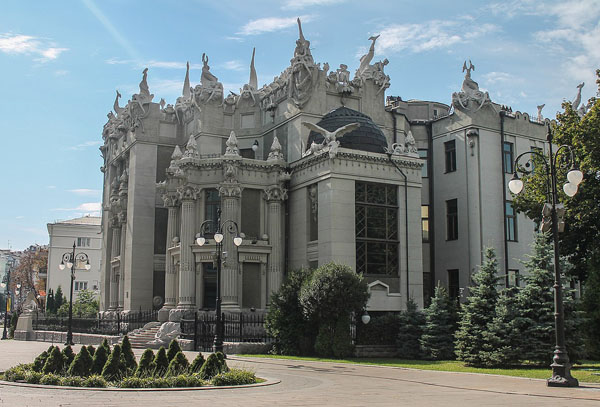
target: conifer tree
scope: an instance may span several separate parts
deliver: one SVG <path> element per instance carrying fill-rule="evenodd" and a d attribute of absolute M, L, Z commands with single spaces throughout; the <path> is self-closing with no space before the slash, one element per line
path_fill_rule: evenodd
<path fill-rule="evenodd" d="M 190 371 L 191 373 L 195 373 L 199 372 L 201 368 L 205 361 L 204 356 L 200 352 L 193 361 L 190 367 Z"/>
<path fill-rule="evenodd" d="M 398 319 L 399 329 L 396 342 L 398 351 L 397 357 L 404 359 L 420 359 L 422 355 L 420 347 L 420 341 L 425 323 L 425 318 L 422 312 L 418 310 L 417 303 L 410 297 L 407 302 L 407 309 L 401 312 Z"/>
<path fill-rule="evenodd" d="M 177 341 L 178 340 L 173 339 L 170 343 L 168 348 L 167 357 L 170 363 L 173 359 L 181 349 Z"/>
<path fill-rule="evenodd" d="M 490 345 L 490 349 L 481 353 L 481 357 L 485 366 L 506 366 L 516 364 L 519 359 L 519 348 L 520 334 L 515 328 L 515 320 L 519 313 L 517 305 L 517 300 L 520 289 L 519 287 L 510 287 L 500 291 L 494 317 L 488 327 L 487 331 L 483 334 L 485 339 Z"/>
<path fill-rule="evenodd" d="M 141 357 L 134 376 L 140 377 L 144 377 L 151 376 L 152 372 L 152 363 L 154 359 L 154 352 L 148 348 L 143 353 Z"/>
<path fill-rule="evenodd" d="M 91 370 L 92 374 L 100 375 L 108 359 L 110 353 L 107 352 L 107 348 L 102 345 L 96 349 L 94 354 L 93 359 Z"/>
<path fill-rule="evenodd" d="M 425 358 L 436 360 L 441 360 L 454 359 L 454 333 L 456 329 L 456 301 L 450 298 L 445 288 L 438 284 L 435 290 L 435 294 L 430 305 L 424 310 L 425 320 L 425 324 L 420 342 L 422 351 Z"/>
<path fill-rule="evenodd" d="M 170 362 L 168 366 L 166 376 L 175 376 L 187 373 L 189 368 L 189 362 L 181 350 L 175 356 Z"/>
<path fill-rule="evenodd" d="M 107 338 L 106 339 L 105 337 L 100 346 L 105 348 L 106 353 L 108 356 L 111 352 L 111 349 L 109 344 Z"/>
<path fill-rule="evenodd" d="M 51 373 L 56 374 L 60 373 L 63 369 L 64 363 L 64 358 L 58 346 L 52 348 L 52 350 L 47 358 L 42 371 L 45 374 Z"/>
<path fill-rule="evenodd" d="M 161 376 L 165 374 L 168 367 L 169 362 L 167 357 L 165 348 L 161 346 L 154 359 L 152 363 L 151 368 L 155 376 Z"/>
<path fill-rule="evenodd" d="M 89 355 L 93 358 L 93 357 L 95 353 L 95 347 L 92 345 L 88 345 L 87 347 Z"/>
<path fill-rule="evenodd" d="M 64 364 L 65 368 L 68 368 L 74 359 L 75 358 L 75 354 L 72 349 L 71 345 L 67 345 L 63 350 L 62 355 L 63 353 L 64 360 Z"/>
<path fill-rule="evenodd" d="M 59 285 L 54 296 L 54 307 L 55 313 L 62 305 L 62 304 L 66 302 L 66 298 L 63 294 L 61 286 Z"/>
<path fill-rule="evenodd" d="M 125 367 L 128 371 L 134 372 L 137 368 L 137 364 L 135 356 L 133 352 L 131 344 L 127 335 L 125 335 L 122 342 L 121 348 L 121 352 L 123 360 Z"/>
<path fill-rule="evenodd" d="M 69 367 L 67 373 L 71 376 L 79 376 L 84 377 L 89 376 L 93 360 L 88 351 L 87 346 L 82 346 L 81 350 L 75 357 L 73 361 Z"/>
<path fill-rule="evenodd" d="M 495 252 L 492 248 L 485 248 L 484 253 L 485 260 L 479 271 L 472 276 L 472 284 L 469 288 L 469 295 L 460 312 L 458 328 L 455 335 L 456 355 L 458 359 L 464 361 L 467 365 L 478 366 L 486 365 L 487 358 L 482 355 L 493 350 L 487 334 L 488 326 L 494 318 L 498 299 L 498 292 L 496 287 L 499 279 L 498 274 L 498 264 Z"/>
<path fill-rule="evenodd" d="M 582 307 L 586 314 L 585 331 L 586 350 L 589 358 L 596 360 L 600 360 L 600 275 L 600 271 L 590 273 L 584 287 L 584 291 L 582 301 Z M 600 251 L 590 261 L 590 269 L 600 270 Z"/>
<path fill-rule="evenodd" d="M 117 344 L 113 348 L 113 350 L 108 359 L 102 370 L 102 375 L 104 379 L 109 381 L 117 379 L 123 376 L 123 367 L 121 363 L 121 346 Z"/>

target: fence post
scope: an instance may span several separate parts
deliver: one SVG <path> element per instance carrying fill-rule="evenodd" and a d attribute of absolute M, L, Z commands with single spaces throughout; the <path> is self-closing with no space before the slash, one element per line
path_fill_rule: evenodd
<path fill-rule="evenodd" d="M 240 315 L 239 332 L 239 336 L 238 340 L 239 342 L 243 342 L 243 312 L 242 312 L 238 315 Z"/>
<path fill-rule="evenodd" d="M 121 312 L 117 311 L 117 330 L 116 335 L 119 336 L 120 334 L 120 313 Z"/>
<path fill-rule="evenodd" d="M 197 350 L 197 344 L 198 332 L 197 332 L 198 316 L 197 311 L 195 311 L 194 316 L 194 350 Z"/>

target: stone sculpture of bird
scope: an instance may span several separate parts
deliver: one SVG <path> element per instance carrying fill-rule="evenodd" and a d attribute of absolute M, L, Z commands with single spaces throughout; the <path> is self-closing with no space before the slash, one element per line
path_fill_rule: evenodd
<path fill-rule="evenodd" d="M 307 122 L 303 122 L 303 125 L 311 130 L 323 135 L 324 139 L 323 144 L 327 145 L 334 141 L 339 137 L 341 137 L 345 134 L 351 132 L 356 129 L 360 128 L 360 123 L 354 123 L 348 124 L 339 128 L 334 131 L 329 131 L 315 124 Z"/>

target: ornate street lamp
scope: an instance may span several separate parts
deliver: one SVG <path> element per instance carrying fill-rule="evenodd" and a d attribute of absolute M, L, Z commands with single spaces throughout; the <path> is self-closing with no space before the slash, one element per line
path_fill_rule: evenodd
<path fill-rule="evenodd" d="M 552 146 L 553 135 L 548 123 L 547 139 L 549 146 L 549 155 L 548 159 L 541 153 L 537 151 L 529 151 L 521 154 L 516 158 L 514 175 L 508 185 L 511 192 L 516 195 L 523 191 L 524 182 L 519 178 L 518 173 L 527 174 L 531 173 L 519 164 L 519 159 L 528 154 L 534 157 L 538 157 L 544 166 L 547 178 L 550 182 L 549 191 L 551 204 L 545 204 L 544 213 L 550 212 L 554 245 L 554 272 L 555 276 L 554 289 L 555 323 L 555 329 L 556 341 L 552 366 L 552 377 L 547 380 L 547 385 L 554 387 L 578 387 L 578 380 L 573 377 L 570 372 L 571 368 L 565 342 L 564 312 L 563 308 L 562 287 L 560 271 L 559 248 L 559 226 L 558 211 L 564 212 L 563 206 L 558 204 L 556 167 L 562 165 L 571 167 L 567 175 L 567 183 L 563 185 L 563 190 L 567 196 L 572 197 L 577 193 L 579 185 L 583 179 L 583 173 L 574 167 L 574 155 L 572 149 L 566 145 L 560 146 L 554 155 Z M 563 156 L 562 162 L 557 161 L 560 152 L 569 153 Z"/>
<path fill-rule="evenodd" d="M 213 352 L 223 352 L 223 322 L 221 312 L 221 279 L 222 255 L 224 235 L 223 233 L 225 229 L 229 234 L 234 235 L 233 242 L 236 247 L 240 246 L 243 240 L 239 232 L 239 227 L 235 221 L 228 219 L 222 222 L 220 217 L 221 212 L 220 207 L 217 211 L 217 221 L 216 230 L 213 237 L 215 241 L 216 247 L 217 278 L 216 293 L 216 329 L 213 346 Z M 206 235 L 209 233 L 209 225 L 214 224 L 213 220 L 205 220 L 200 227 L 200 232 L 196 236 L 196 242 L 199 246 L 203 246 L 207 241 Z"/>
<path fill-rule="evenodd" d="M 67 336 L 65 345 L 74 345 L 72 338 L 72 316 L 73 294 L 73 288 L 75 277 L 75 270 L 78 264 L 85 262 L 84 268 L 89 271 L 91 268 L 88 255 L 82 252 L 76 255 L 75 253 L 76 245 L 74 240 L 72 252 L 63 253 L 61 262 L 58 266 L 60 270 L 64 270 L 66 266 L 71 272 L 69 306 L 68 327 Z"/>
<path fill-rule="evenodd" d="M 5 277 L 6 280 L 1 283 L 1 287 L 5 289 L 5 303 L 4 326 L 3 330 L 2 341 L 8 339 L 7 333 L 8 315 L 10 296 L 10 289 L 9 291 L 10 283 L 10 278 L 11 270 L 14 265 L 14 261 L 12 260 L 7 263 L 7 271 Z M 11 307 L 12 309 L 12 304 Z"/>

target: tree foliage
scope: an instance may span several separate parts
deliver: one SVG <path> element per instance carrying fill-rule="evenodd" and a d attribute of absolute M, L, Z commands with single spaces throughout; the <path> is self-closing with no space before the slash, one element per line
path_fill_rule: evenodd
<path fill-rule="evenodd" d="M 423 356 L 427 359 L 442 360 L 454 359 L 454 335 L 457 323 L 456 302 L 448 294 L 446 289 L 440 285 L 435 288 L 435 293 L 430 305 L 424 310 L 425 320 L 426 321 L 420 341 Z"/>
<path fill-rule="evenodd" d="M 396 341 L 398 353 L 397 357 L 404 359 L 420 359 L 422 356 L 420 346 L 420 340 L 423 333 L 423 328 L 425 324 L 425 318 L 423 312 L 418 310 L 417 303 L 410 297 L 407 302 L 407 306 L 406 310 L 402 311 L 399 316 L 397 322 L 399 327 Z"/>
<path fill-rule="evenodd" d="M 35 283 L 38 279 L 38 273 L 44 273 L 47 271 L 48 255 L 48 250 L 37 246 L 35 246 L 35 250 L 25 250 L 20 257 L 17 265 L 11 274 L 11 290 L 15 290 L 17 284 L 21 284 L 21 290 L 25 293 L 32 291 L 36 292 L 46 287 L 36 287 Z"/>

